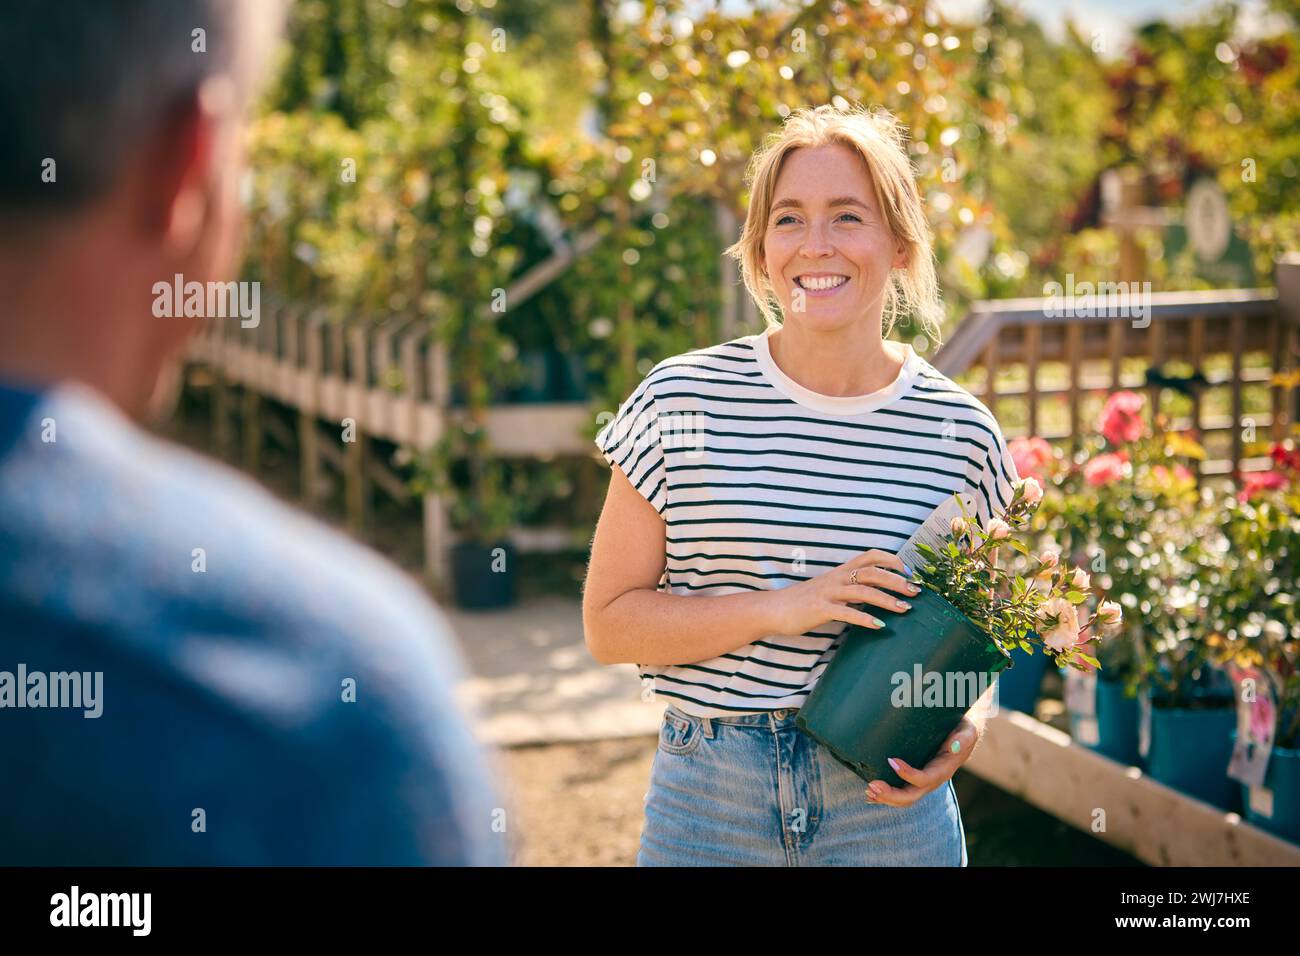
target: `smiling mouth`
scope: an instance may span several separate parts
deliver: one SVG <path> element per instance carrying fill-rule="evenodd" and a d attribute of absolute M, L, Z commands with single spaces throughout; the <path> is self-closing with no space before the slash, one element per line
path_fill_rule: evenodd
<path fill-rule="evenodd" d="M 841 275 L 831 275 L 827 276 L 796 276 L 794 281 L 799 287 L 809 291 L 826 291 L 837 288 L 848 281 L 848 277 Z"/>

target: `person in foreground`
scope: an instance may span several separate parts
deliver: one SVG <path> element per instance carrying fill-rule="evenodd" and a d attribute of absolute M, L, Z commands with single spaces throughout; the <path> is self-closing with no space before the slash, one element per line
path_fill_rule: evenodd
<path fill-rule="evenodd" d="M 899 126 L 887 112 L 822 106 L 793 113 L 752 158 L 748 214 L 740 240 L 726 252 L 739 259 L 745 284 L 768 322 L 764 331 L 666 359 L 651 369 L 595 440 L 614 470 L 594 542 L 583 599 L 587 647 L 601 663 L 633 662 L 666 705 L 647 796 L 637 865 L 967 865 L 964 831 L 951 777 L 977 746 L 986 715 L 983 700 L 963 719 L 926 767 L 896 766 L 905 787 L 863 781 L 795 725 L 796 713 L 835 654 L 847 625 L 882 626 L 862 604 L 904 611 L 917 589 L 896 551 L 936 507 L 957 492 L 972 494 L 982 525 L 1009 502 L 1018 476 L 996 421 L 982 404 L 906 345 L 888 339 L 897 318 L 909 315 L 935 344 L 940 316 L 929 227 Z"/>
<path fill-rule="evenodd" d="M 463 667 L 445 618 L 400 572 L 366 550 L 282 506 L 246 479 L 150 437 L 136 425 L 175 378 L 175 356 L 201 319 L 154 317 L 154 283 L 227 280 L 238 261 L 242 117 L 283 15 L 277 2 L 223 0 L 10 0 L 0 7 L 0 126 L 9 138 L 0 153 L 0 768 L 0 865 L 498 865 L 507 863 L 491 756 L 480 750 L 452 693 Z"/>

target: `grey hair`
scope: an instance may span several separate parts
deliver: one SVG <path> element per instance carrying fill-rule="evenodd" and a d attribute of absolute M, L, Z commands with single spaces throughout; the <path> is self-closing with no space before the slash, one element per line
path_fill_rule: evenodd
<path fill-rule="evenodd" d="M 286 11 L 279 0 L 6 0 L 0 4 L 0 128 L 6 141 L 0 151 L 0 210 L 40 211 L 75 208 L 101 195 L 112 185 L 130 151 L 210 79 L 227 76 L 243 105 L 252 99 Z M 44 181 L 49 159 L 54 161 L 53 182 Z"/>

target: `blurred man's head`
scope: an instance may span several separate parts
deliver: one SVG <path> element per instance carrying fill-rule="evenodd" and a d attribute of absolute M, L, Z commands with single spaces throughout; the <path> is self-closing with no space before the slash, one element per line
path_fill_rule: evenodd
<path fill-rule="evenodd" d="M 203 320 L 154 316 L 155 284 L 182 275 L 187 283 L 230 278 L 238 259 L 240 235 L 239 185 L 243 170 L 242 123 L 283 18 L 281 0 L 5 0 L 0 5 L 0 333 L 0 380 L 39 384 L 74 378 L 89 383 L 135 415 L 146 411 L 165 363 Z"/>

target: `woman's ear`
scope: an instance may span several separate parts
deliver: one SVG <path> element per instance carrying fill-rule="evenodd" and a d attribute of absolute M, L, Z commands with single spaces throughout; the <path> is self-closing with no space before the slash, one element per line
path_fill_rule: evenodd
<path fill-rule="evenodd" d="M 906 247 L 899 245 L 896 248 L 896 255 L 892 264 L 892 268 L 905 268 L 908 264 L 908 256 Z"/>

